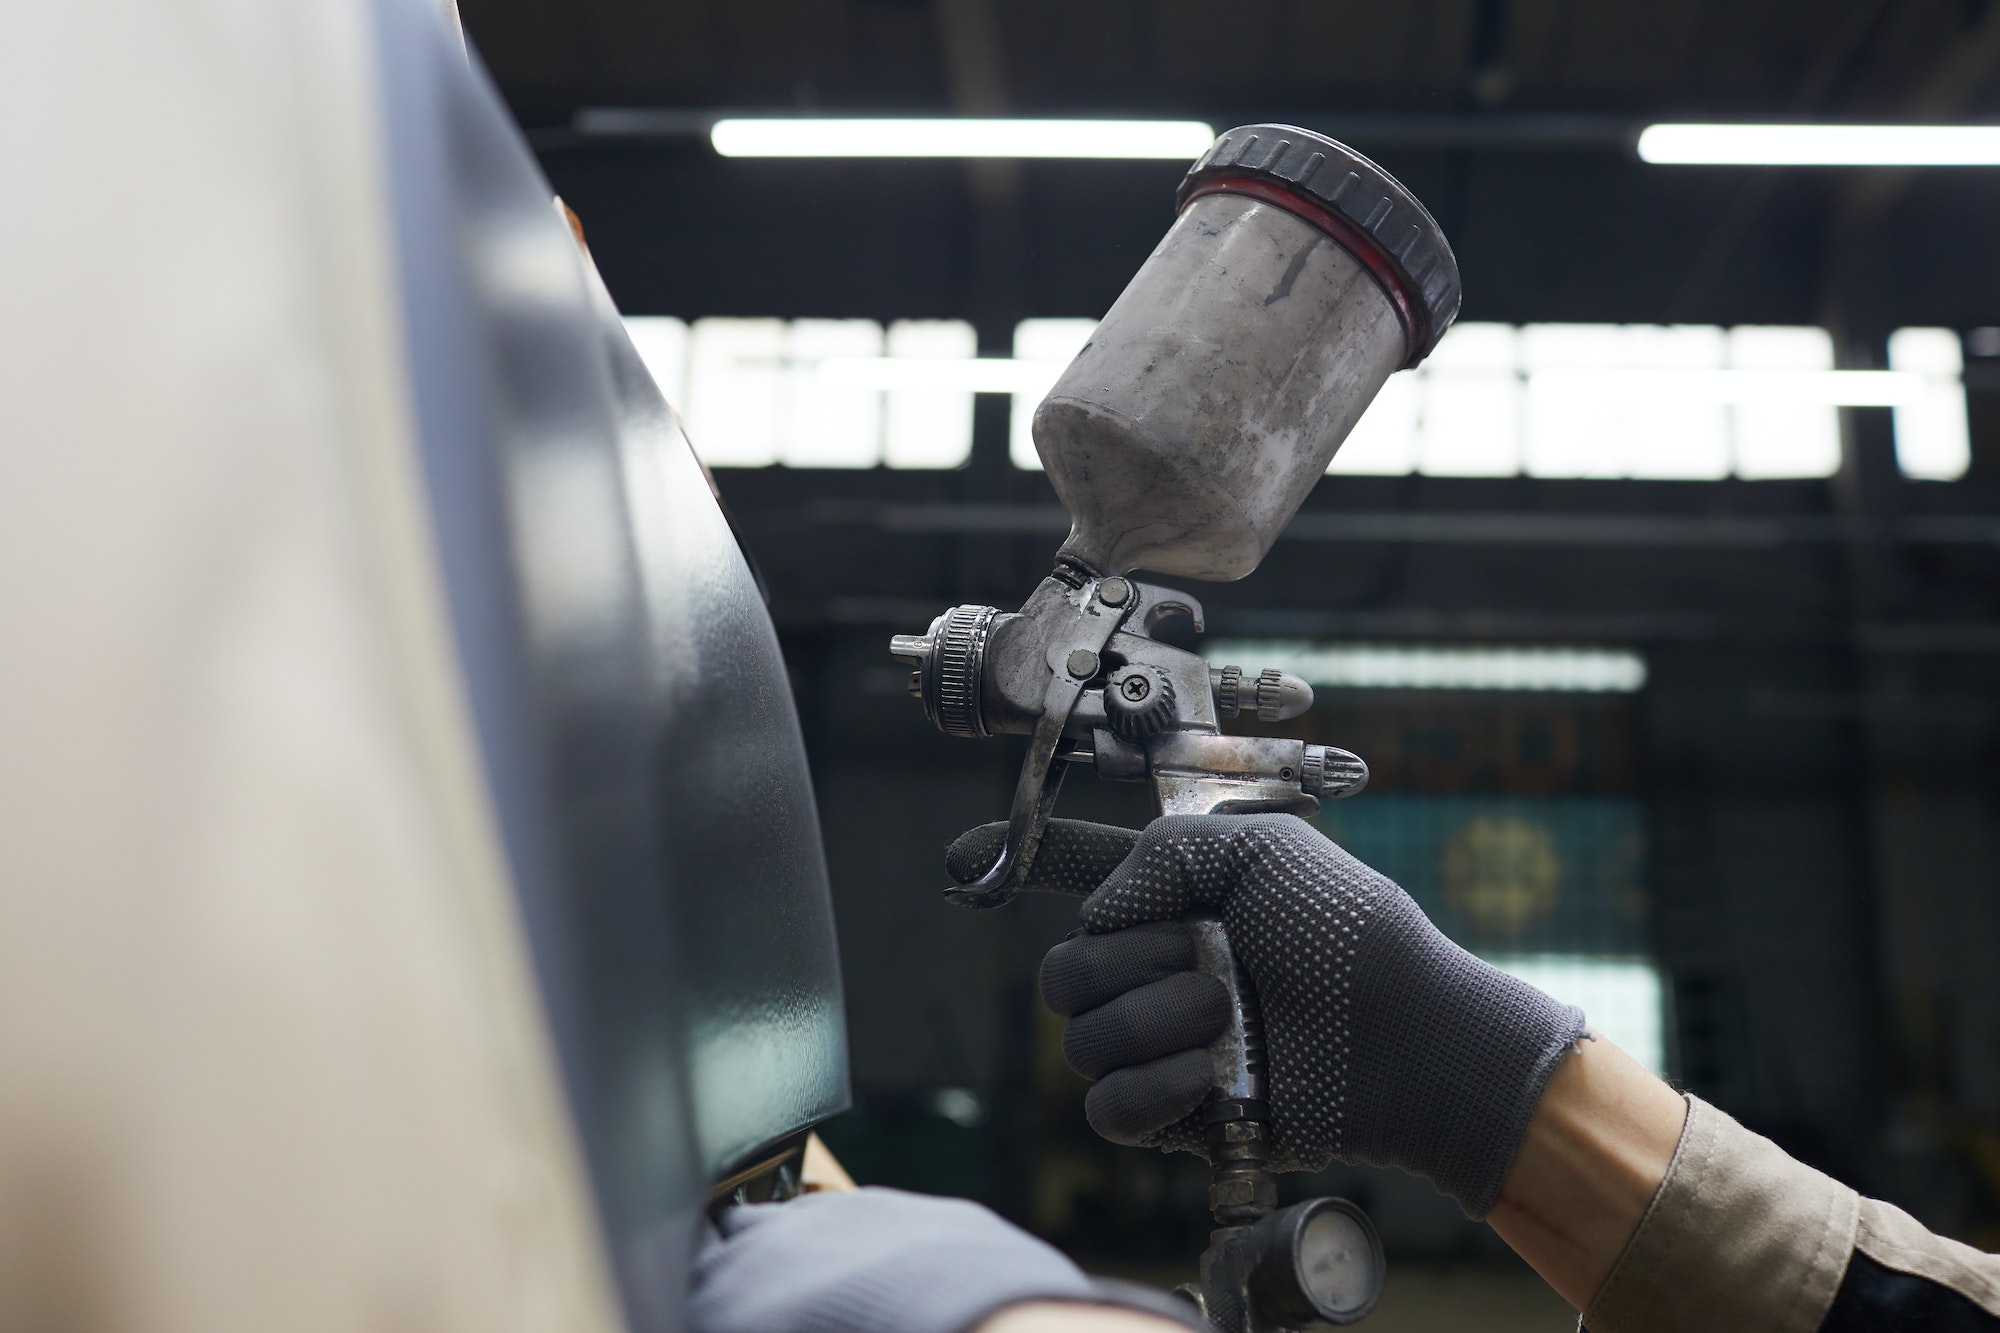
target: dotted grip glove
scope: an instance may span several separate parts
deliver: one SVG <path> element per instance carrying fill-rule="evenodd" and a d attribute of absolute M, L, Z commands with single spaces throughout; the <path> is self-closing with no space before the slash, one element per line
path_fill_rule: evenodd
<path fill-rule="evenodd" d="M 1141 832 L 1072 821 L 1050 823 L 1025 888 L 1085 895 L 1080 914 L 1086 931 L 1049 951 L 1040 974 L 1045 1002 L 1066 1019 L 1064 1054 L 1077 1073 L 1097 1081 L 1086 1098 L 1086 1116 L 1097 1133 L 1118 1143 L 1205 1153 L 1198 1110 L 1210 1086 L 1206 1047 L 1228 1024 L 1228 997 L 1224 983 L 1196 971 L 1192 936 L 1176 919 L 1197 905 L 1219 909 L 1262 1009 L 1276 1170 L 1317 1170 L 1331 1161 L 1397 1166 L 1426 1178 L 1475 1218 L 1489 1211 L 1546 1083 L 1573 1043 L 1585 1036 L 1584 1015 L 1469 954 L 1439 932 L 1405 892 L 1293 815 L 1163 816 Z M 963 883 L 997 857 L 1005 825 L 992 824 L 965 833 L 947 852 L 947 869 Z"/>

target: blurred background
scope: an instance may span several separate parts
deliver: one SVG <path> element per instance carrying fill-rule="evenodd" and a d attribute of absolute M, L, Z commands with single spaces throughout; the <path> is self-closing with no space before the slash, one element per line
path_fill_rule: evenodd
<path fill-rule="evenodd" d="M 1368 792 L 1323 814 L 1326 831 L 1400 881 L 1461 943 L 1580 1004 L 1628 1050 L 1804 1159 L 1981 1247 L 2000 1247 L 2000 242 L 2000 170 L 1653 165 L 1634 151 L 1638 131 L 1659 120 L 1976 123 L 2000 115 L 2000 4 L 1982 0 L 666 0 L 463 0 L 464 25 L 571 207 L 657 378 L 685 415 L 767 583 L 807 731 L 840 917 L 858 1107 L 827 1134 L 860 1179 L 981 1198 L 1100 1268 L 1170 1278 L 1205 1233 L 1202 1167 L 1097 1142 L 1033 986 L 1040 954 L 1073 924 L 1073 904 L 1041 899 L 980 916 L 941 903 L 941 848 L 963 828 L 1004 814 L 1019 746 L 946 740 L 927 725 L 886 645 L 956 602 L 1019 605 L 1067 528 L 1024 430 L 1028 411 L 1165 230 L 1186 160 L 760 159 L 719 154 L 710 130 L 725 115 L 1074 116 L 1303 124 L 1347 140 L 1397 174 L 1438 217 L 1464 270 L 1464 317 L 1423 369 L 1396 376 L 1262 569 L 1238 585 L 1204 587 L 1211 659 L 1299 671 L 1319 689 L 1302 734 L 1361 752 L 1376 773 Z M 1372 1209 L 1397 1269 L 1377 1327 L 1558 1328 L 1563 1309 L 1486 1232 L 1407 1177 L 1339 1169 L 1322 1181 Z M 1703 371 L 1882 371 L 1849 394 L 1717 401 Z M 1144 792 L 1076 777 L 1063 813 L 1141 824 Z M 1606 397 L 1584 372 L 1631 372 L 1648 388 Z"/>

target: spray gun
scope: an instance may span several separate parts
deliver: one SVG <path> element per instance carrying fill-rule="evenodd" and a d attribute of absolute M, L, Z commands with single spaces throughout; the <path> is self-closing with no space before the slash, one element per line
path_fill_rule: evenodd
<path fill-rule="evenodd" d="M 954 736 L 1026 735 L 1029 739 L 999 857 L 977 880 L 946 889 L 948 899 L 975 909 L 1004 905 L 1025 882 L 1068 766 L 1088 763 L 1104 779 L 1151 782 L 1161 814 L 1315 813 L 1321 802 L 1361 791 L 1367 765 L 1349 751 L 1282 738 L 1224 735 L 1223 722 L 1250 714 L 1267 723 L 1294 718 L 1312 706 L 1311 687 L 1285 672 L 1217 666 L 1154 635 L 1176 616 L 1204 629 L 1201 604 L 1186 593 L 1131 578 L 1134 569 L 1203 580 L 1238 580 L 1255 569 L 1391 372 L 1422 361 L 1458 312 L 1458 267 L 1436 222 L 1402 185 L 1354 150 L 1305 129 L 1256 124 L 1224 133 L 1182 181 L 1176 221 L 1034 414 L 1036 448 L 1074 523 L 1050 573 L 1016 613 L 972 605 L 950 608 L 921 635 L 896 635 L 891 651 L 914 666 L 910 685 L 933 725 Z M 1226 983 L 1233 997 L 1231 1025 L 1209 1050 L 1214 1075 L 1202 1113 L 1212 1167 L 1210 1205 L 1216 1225 L 1196 1286 L 1181 1289 L 1223 1333 L 1260 1333 L 1357 1322 L 1373 1307 L 1384 1275 L 1381 1245 L 1363 1212 L 1343 1199 L 1313 1199 L 1279 1211 L 1271 1172 L 1263 1042 L 1257 1000 L 1218 915 L 1191 916 L 1200 968 Z"/>

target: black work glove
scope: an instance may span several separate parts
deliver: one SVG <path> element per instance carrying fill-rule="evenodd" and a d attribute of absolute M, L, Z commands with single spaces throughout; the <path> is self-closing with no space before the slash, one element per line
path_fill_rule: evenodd
<path fill-rule="evenodd" d="M 1008 1306 L 1035 1301 L 1117 1306 L 1156 1314 L 1191 1328 L 1204 1328 L 1187 1304 L 1158 1291 L 1089 1277 L 1062 1253 L 972 1202 L 869 1187 L 858 1191 L 808 1195 L 789 1202 L 739 1205 L 724 1212 L 697 1254 L 686 1322 L 691 1333 L 963 1333 Z"/>
<path fill-rule="evenodd" d="M 1080 914 L 1086 932 L 1052 948 L 1041 969 L 1044 1001 L 1068 1022 L 1064 1054 L 1077 1073 L 1096 1080 L 1084 1107 L 1093 1129 L 1113 1142 L 1205 1153 L 1198 1109 L 1209 1090 L 1207 1047 L 1228 1023 L 1228 994 L 1221 982 L 1196 972 L 1192 935 L 1175 920 L 1196 905 L 1218 908 L 1262 1006 L 1276 1170 L 1317 1170 L 1331 1161 L 1397 1166 L 1425 1177 L 1475 1218 L 1488 1212 L 1549 1077 L 1585 1028 L 1583 1014 L 1476 958 L 1446 939 L 1402 890 L 1292 815 L 1163 816 L 1141 832 L 1070 821 L 1050 823 L 1025 888 L 1086 895 Z M 947 852 L 947 869 L 963 883 L 997 857 L 1005 825 L 992 824 L 964 834 Z"/>

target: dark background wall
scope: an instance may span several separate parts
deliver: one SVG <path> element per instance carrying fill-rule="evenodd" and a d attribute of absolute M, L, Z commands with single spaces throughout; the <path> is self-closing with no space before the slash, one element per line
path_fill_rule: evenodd
<path fill-rule="evenodd" d="M 969 318 L 987 351 L 1005 353 L 1018 318 L 1101 314 L 1165 227 L 1176 165 L 728 162 L 689 133 L 615 142 L 576 130 L 574 112 L 592 106 L 1144 112 L 1239 122 L 1284 118 L 1346 136 L 1399 174 L 1439 215 L 1465 271 L 1467 319 L 1826 324 L 1848 366 L 1878 365 L 1893 327 L 2000 325 L 2000 171 L 1747 171 L 1643 166 L 1629 138 L 1650 117 L 1975 119 L 2000 113 L 2000 5 L 1979 0 L 1403 0 L 1246 0 L 1224 7 L 1164 0 L 709 0 L 684 4 L 465 0 L 465 23 L 586 230 L 611 290 L 629 313 Z M 1642 650 L 1650 682 L 1629 708 L 1632 791 L 1645 805 L 1647 936 L 1669 979 L 1671 1058 L 1680 1080 L 1810 1160 L 1990 1248 L 2000 1234 L 2000 360 L 1968 360 L 1975 462 L 1963 481 L 1913 484 L 1895 473 L 1886 411 L 1847 412 L 1842 473 L 1831 481 L 1698 483 L 1328 478 L 1307 504 L 1319 520 L 1241 584 L 1202 589 L 1216 632 L 1433 642 L 1606 644 Z M 1199 1217 L 1186 1170 L 1090 1141 L 1032 998 L 1033 965 L 1069 922 L 1061 902 L 977 917 L 937 902 L 942 844 L 1003 810 L 1017 753 L 935 736 L 904 696 L 885 641 L 957 601 L 1017 604 L 1044 570 L 1063 527 L 1045 481 L 1007 466 L 1005 401 L 981 398 L 972 464 L 956 473 L 736 471 L 719 480 L 768 582 L 806 724 L 838 899 L 861 1110 L 841 1134 L 862 1173 L 977 1194 L 1073 1243 L 1112 1251 L 1158 1245 L 1158 1216 Z M 1407 1251 L 1468 1254 L 1487 1242 L 1402 1182 L 1348 1174 Z M 1131 791 L 1074 782 L 1065 809 L 1137 822 L 1146 816 Z M 1408 704 L 1364 693 L 1324 701 L 1344 717 Z"/>

